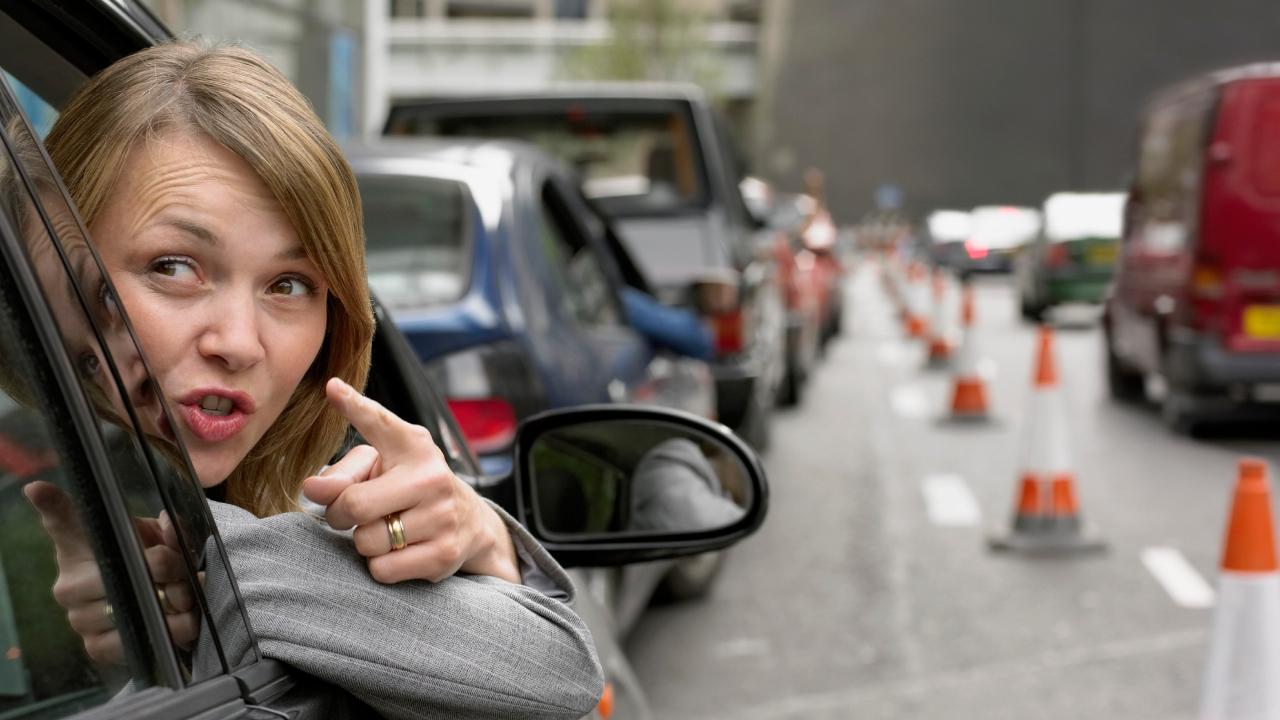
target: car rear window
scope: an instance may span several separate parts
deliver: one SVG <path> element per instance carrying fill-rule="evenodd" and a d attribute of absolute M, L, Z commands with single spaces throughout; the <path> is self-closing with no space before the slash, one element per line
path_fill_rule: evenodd
<path fill-rule="evenodd" d="M 427 307 L 456 301 L 466 289 L 470 270 L 470 197 L 462 183 L 452 180 L 412 176 L 364 175 L 358 177 L 363 206 L 369 283 L 384 304 L 391 310 Z"/>
<path fill-rule="evenodd" d="M 457 115 L 446 118 L 412 118 L 413 122 L 392 131 L 399 132 L 411 127 L 411 134 L 421 134 L 522 140 L 536 144 L 576 170 L 582 178 L 584 191 L 612 216 L 661 215 L 707 205 L 707 197 L 704 167 L 688 113 L 678 108 L 646 110 L 604 111 L 571 105 L 562 112 L 533 111 L 516 115 Z"/>
<path fill-rule="evenodd" d="M 1280 196 L 1280 97 L 1271 94 L 1259 103 L 1253 125 L 1252 156 L 1252 183 L 1256 191 L 1267 196 Z"/>

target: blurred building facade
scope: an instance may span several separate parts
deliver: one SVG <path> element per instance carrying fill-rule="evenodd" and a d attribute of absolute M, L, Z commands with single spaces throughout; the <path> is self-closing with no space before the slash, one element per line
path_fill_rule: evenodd
<path fill-rule="evenodd" d="M 939 206 L 964 208 L 993 203 L 1039 204 L 1050 193 L 1061 190 L 1125 188 L 1134 159 L 1138 115 L 1147 98 L 1159 88 L 1203 71 L 1246 62 L 1280 59 L 1280 5 L 1273 0 L 921 0 L 798 0 L 792 2 L 771 115 L 757 144 L 757 165 L 783 183 L 798 186 L 804 166 L 815 163 L 827 170 L 829 199 L 840 220 L 854 220 L 873 206 L 876 189 L 889 184 L 902 188 L 906 209 L 917 217 Z"/>

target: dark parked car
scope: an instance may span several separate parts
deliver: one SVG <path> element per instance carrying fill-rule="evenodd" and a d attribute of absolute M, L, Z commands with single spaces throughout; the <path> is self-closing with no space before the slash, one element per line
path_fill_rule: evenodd
<path fill-rule="evenodd" d="M 1019 294 L 1019 305 L 1022 316 L 1033 323 L 1041 321 L 1046 311 L 1057 305 L 1068 303 L 1102 303 L 1111 279 L 1117 255 L 1125 200 L 1125 193 L 1057 193 L 1046 199 L 1043 208 L 1044 225 L 1040 233 L 1019 252 L 1015 260 L 1015 273 Z"/>
<path fill-rule="evenodd" d="M 713 419 L 716 389 L 705 362 L 658 350 L 656 343 L 632 325 L 622 299 L 624 290 L 649 291 L 607 222 L 597 214 L 559 163 L 534 147 L 511 142 L 408 140 L 346 148 L 360 185 L 364 209 L 370 281 L 440 388 L 487 472 L 498 476 L 510 471 L 517 422 L 539 411 L 592 403 L 641 402 L 680 409 Z"/>
<path fill-rule="evenodd" d="M 1275 399 L 1280 388 L 1280 163 L 1280 73 L 1275 65 L 1258 65 L 1209 74 L 1163 91 L 1149 103 L 1142 120 L 1135 179 L 1130 191 L 1115 282 L 1104 313 L 1111 394 L 1121 398 L 1141 398 L 1146 374 L 1163 376 L 1167 388 L 1162 413 L 1173 428 L 1191 430 L 1198 421 L 1251 402 Z"/>
<path fill-rule="evenodd" d="M 553 153 L 580 173 L 585 191 L 618 225 L 622 240 L 664 301 L 679 304 L 695 302 L 687 290 L 692 282 L 712 277 L 731 284 L 734 292 L 717 303 L 715 323 L 718 356 L 714 365 L 719 419 L 761 446 L 766 440 L 767 420 L 785 364 L 785 309 L 771 253 L 772 233 L 750 214 L 738 186 L 744 175 L 731 135 L 702 91 L 689 85 L 578 85 L 529 95 L 439 100 L 394 100 L 385 129 L 388 135 L 514 138 L 532 142 Z"/>
<path fill-rule="evenodd" d="M 73 265 L 64 252 L 82 234 L 75 222 L 52 224 L 48 218 L 74 216 L 65 196 L 10 184 L 0 202 L 0 544 L 0 717 L 22 720 L 76 715 L 91 718 L 237 718 L 273 712 L 273 705 L 296 684 L 294 670 L 261 654 L 239 597 L 228 611 L 212 616 L 196 571 L 216 568 L 233 578 L 203 495 L 184 456 L 163 452 L 130 424 L 135 415 L 117 368 L 142 354 L 126 327 L 85 312 L 114 293 L 94 254 L 81 252 Z M 768 493 L 756 458 L 742 443 L 721 428 L 680 412 L 610 407 L 567 411 L 529 419 L 517 432 L 517 463 L 510 478 L 481 488 L 516 514 L 567 566 L 629 563 L 716 551 L 751 533 L 763 519 Z M 22 85 L 22 106 L 0 78 L 0 175 L 30 178 L 53 173 L 43 161 L 14 155 L 13 148 L 35 146 L 20 109 L 34 103 L 53 114 L 76 86 L 117 58 L 170 37 L 142 7 L 129 0 L 87 0 L 71 4 L 12 2 L 0 9 L 0 67 Z M 104 581 L 127 664 L 115 669 L 95 666 L 50 593 L 57 570 L 54 548 L 21 490 L 34 479 L 52 483 L 66 493 Z M 672 441 L 712 448 L 711 460 L 730 470 L 716 478 L 741 510 L 736 519 L 711 525 L 688 524 L 659 533 L 654 522 L 673 518 L 651 510 L 644 526 L 636 521 L 634 481 L 657 447 Z M 251 653 L 235 664 L 219 653 L 212 666 L 194 673 L 190 654 L 171 644 L 136 522 L 163 512 L 172 517 L 184 548 L 182 565 L 212 643 L 232 635 L 250 638 Z M 434 391 L 409 347 L 379 307 L 369 394 L 403 417 L 430 430 L 458 475 L 475 479 L 480 471 L 455 423 Z M 584 591 L 577 609 L 593 630 L 607 676 L 614 688 L 613 717 L 647 717 L 646 702 L 610 632 L 608 611 Z M 53 248 L 35 263 L 10 210 L 22 203 L 36 209 Z M 104 415 L 103 394 L 114 394 L 114 411 Z"/>

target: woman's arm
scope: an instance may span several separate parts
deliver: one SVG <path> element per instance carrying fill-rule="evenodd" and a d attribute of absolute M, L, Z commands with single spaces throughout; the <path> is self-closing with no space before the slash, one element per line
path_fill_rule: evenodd
<path fill-rule="evenodd" d="M 589 631 L 568 606 L 532 588 L 490 577 L 457 575 L 438 583 L 414 580 L 386 586 L 373 581 L 349 537 L 306 513 L 288 513 L 260 520 L 233 505 L 210 503 L 262 653 L 347 691 L 389 718 L 577 718 L 593 710 L 603 688 L 602 674 Z M 205 583 L 214 617 L 236 611 L 230 584 L 211 567 Z M 223 640 L 233 658 L 249 653 L 248 638 Z M 564 575 L 553 560 L 546 570 Z M 522 529 L 512 537 L 520 543 Z"/>

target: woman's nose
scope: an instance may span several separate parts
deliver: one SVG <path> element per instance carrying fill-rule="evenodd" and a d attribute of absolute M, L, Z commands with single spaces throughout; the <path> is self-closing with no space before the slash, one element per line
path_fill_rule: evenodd
<path fill-rule="evenodd" d="M 215 359 L 220 362 L 230 371 L 239 371 L 252 366 L 264 359 L 265 351 L 260 334 L 261 325 L 257 316 L 259 309 L 251 293 L 238 293 L 226 292 L 209 304 L 207 323 L 197 342 L 197 348 L 202 356 Z"/>

